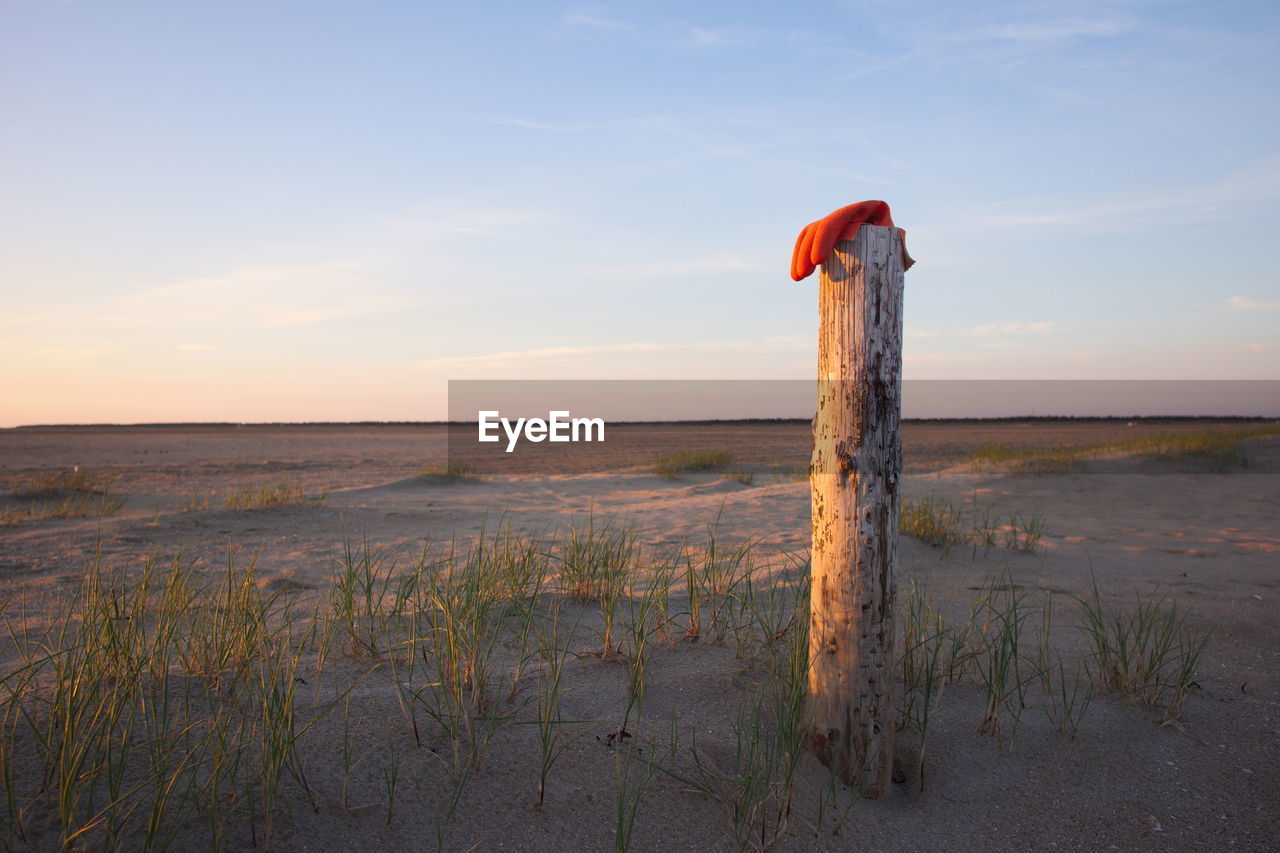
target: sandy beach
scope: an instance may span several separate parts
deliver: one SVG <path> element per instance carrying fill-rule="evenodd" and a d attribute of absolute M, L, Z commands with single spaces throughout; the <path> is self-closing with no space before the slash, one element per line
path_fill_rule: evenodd
<path fill-rule="evenodd" d="M 730 615 L 750 574 L 756 603 L 775 589 L 781 617 L 801 590 L 809 535 L 806 424 L 702 428 L 701 445 L 732 447 L 732 464 L 664 479 L 644 457 L 614 472 L 538 474 L 473 479 L 447 476 L 443 427 L 388 426 L 29 429 L 0 431 L 0 589 L 12 638 L 47 627 L 93 568 L 134 580 L 149 557 L 164 575 L 178 559 L 215 585 L 231 560 L 283 617 L 321 626 L 295 645 L 294 750 L 267 808 L 257 740 L 242 747 L 242 767 L 211 795 L 221 808 L 172 806 L 160 821 L 170 849 L 492 850 L 671 850 L 1266 850 L 1280 847 L 1280 575 L 1280 438 L 1246 440 L 1248 465 L 1217 473 L 1179 459 L 1100 451 L 1064 473 L 1033 474 L 1006 464 L 973 462 L 977 447 L 1092 447 L 1149 434 L 1204 430 L 1205 423 L 996 422 L 905 425 L 905 501 L 957 513 L 960 534 L 938 545 L 903 533 L 898 602 L 921 590 L 939 623 L 982 637 L 995 606 L 974 618 L 975 601 L 1018 601 L 1027 612 L 1017 704 L 1003 703 L 998 733 L 979 731 L 988 702 L 980 656 L 935 685 L 922 769 L 920 728 L 906 719 L 898 736 L 898 780 L 885 800 L 860 801 L 803 751 L 786 774 L 743 761 L 743 732 L 774 729 L 775 652 Z M 527 610 L 494 639 L 491 688 L 468 736 L 455 736 L 427 706 L 444 676 L 413 650 L 407 609 L 384 619 L 387 647 L 363 650 L 342 632 L 333 593 L 349 549 L 367 554 L 393 583 L 503 535 L 527 542 L 547 560 Z M 1100 666 L 1082 622 L 1096 583 L 1098 602 L 1118 612 L 1145 603 L 1184 614 L 1187 636 L 1210 636 L 1178 711 L 1091 683 Z M 57 849 L 66 829 L 40 772 L 39 750 L 15 710 L 23 656 L 6 640 L 6 763 L 14 769 L 5 845 L 19 849 Z M 633 584 L 622 591 L 612 656 L 599 600 L 566 592 L 568 530 L 573 527 L 633 535 Z M 124 501 L 110 516 L 35 517 L 15 484 L 77 466 L 101 476 Z M 709 593 L 694 639 L 687 569 L 705 559 L 711 535 L 719 549 L 747 554 L 736 592 Z M 644 698 L 633 701 L 635 604 L 661 567 L 674 567 L 660 613 L 644 623 Z M 139 808 L 114 831 L 93 824 L 73 847 L 141 849 L 151 795 L 144 784 Z M 554 729 L 537 726 L 555 656 L 531 651 L 554 617 L 563 668 Z M 1054 692 L 1069 683 L 1090 697 L 1066 724 Z M 543 740 L 550 731 L 558 748 L 536 806 Z M 198 789 L 212 771 L 195 758 L 174 776 Z M 1035 667 L 1041 645 L 1061 664 L 1062 684 Z M 29 684 L 30 707 L 47 712 L 47 685 Z M 256 497 L 282 487 L 297 494 L 279 506 Z M 235 701 L 216 683 L 203 701 Z M 172 677 L 194 677 L 175 660 Z"/>

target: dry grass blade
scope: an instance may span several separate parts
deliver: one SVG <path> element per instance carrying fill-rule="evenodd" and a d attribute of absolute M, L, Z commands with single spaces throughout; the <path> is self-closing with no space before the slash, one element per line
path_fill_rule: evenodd
<path fill-rule="evenodd" d="M 17 482 L 12 487 L 14 502 L 0 513 L 0 524 L 14 524 L 26 521 L 53 518 L 108 516 L 116 514 L 124 505 L 125 498 L 115 491 L 113 477 L 78 467 L 38 473 Z"/>
<path fill-rule="evenodd" d="M 307 506 L 322 504 L 326 498 L 325 493 L 307 494 L 298 482 L 285 479 L 274 484 L 237 490 L 226 498 L 225 504 L 229 509 L 242 510 Z"/>

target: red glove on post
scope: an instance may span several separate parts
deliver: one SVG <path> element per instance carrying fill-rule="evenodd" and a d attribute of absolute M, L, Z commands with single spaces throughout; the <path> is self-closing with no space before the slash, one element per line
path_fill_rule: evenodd
<path fill-rule="evenodd" d="M 841 239 L 854 239 L 861 224 L 892 227 L 893 223 L 887 203 L 877 200 L 856 203 L 839 209 L 804 227 L 796 241 L 791 264 L 791 277 L 797 282 L 813 273 L 817 266 L 825 262 L 837 242 Z M 903 231 L 903 269 L 908 269 L 914 262 L 906 252 L 905 243 L 905 231 Z"/>

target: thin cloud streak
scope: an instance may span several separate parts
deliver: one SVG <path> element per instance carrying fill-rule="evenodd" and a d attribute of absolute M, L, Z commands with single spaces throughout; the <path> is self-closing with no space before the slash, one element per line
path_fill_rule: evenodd
<path fill-rule="evenodd" d="M 1257 342 L 1253 342 L 1248 344 L 1225 347 L 1221 351 L 1235 353 L 1262 354 L 1270 352 L 1274 347 L 1269 344 L 1264 344 Z"/>
<path fill-rule="evenodd" d="M 1218 305 L 1213 306 L 1213 310 L 1222 313 L 1242 313 L 1274 310 L 1280 307 L 1280 302 L 1270 302 L 1239 296 L 1231 296 Z"/>
<path fill-rule="evenodd" d="M 758 34 L 726 28 L 692 27 L 676 42 L 681 45 L 699 48 L 744 47 L 754 45 L 758 40 Z"/>
<path fill-rule="evenodd" d="M 673 119 L 668 116 L 639 116 L 610 119 L 569 122 L 557 122 L 517 117 L 474 117 L 473 121 L 503 126 L 554 133 L 594 133 L 633 130 L 639 129 L 676 132 L 677 128 Z"/>
<path fill-rule="evenodd" d="M 571 28 L 580 28 L 600 30 L 627 31 L 634 29 L 633 25 L 623 21 L 607 18 L 600 15 L 584 11 L 565 13 L 560 20 L 561 26 Z"/>
<path fill-rule="evenodd" d="M 377 283 L 369 273 L 356 265 L 337 263 L 310 265 L 272 265 L 244 267 L 220 276 L 203 277 L 130 294 L 124 300 L 125 305 L 153 325 L 196 321 L 200 325 L 255 325 L 266 328 L 294 328 L 328 323 L 391 312 L 397 307 L 398 301 L 378 292 Z"/>
<path fill-rule="evenodd" d="M 1001 324 L 984 324 L 956 333 L 965 336 L 985 338 L 1000 335 L 1010 335 L 1019 336 L 1044 334 L 1053 330 L 1055 324 L 1051 322 L 1040 321 L 1031 323 L 1013 322 Z"/>
<path fill-rule="evenodd" d="M 944 330 L 931 330 L 908 328 L 904 331 L 907 339 L 925 339 L 951 337 L 987 339 L 1001 337 L 1018 337 L 1048 334 L 1056 329 L 1056 324 L 1048 321 L 1022 322 L 1011 322 L 982 324 L 962 329 Z"/>
<path fill-rule="evenodd" d="M 446 356 L 415 362 L 414 367 L 421 370 L 431 370 L 442 367 L 479 366 L 513 362 L 542 361 L 554 359 L 623 354 L 690 352 L 739 353 L 766 353 L 810 350 L 813 346 L 812 340 L 802 336 L 767 337 L 763 342 L 712 342 L 670 343 L 636 342 L 621 344 L 590 346 L 561 346 L 468 355 Z"/>
<path fill-rule="evenodd" d="M 1095 202 L 1073 203 L 1069 201 L 1054 209 L 975 212 L 972 208 L 957 209 L 946 224 L 917 223 L 916 231 L 957 232 L 1014 228 L 1071 227 L 1092 230 L 1141 230 L 1158 227 L 1234 220 L 1240 215 L 1236 209 L 1243 205 L 1272 202 L 1280 198 L 1280 161 L 1273 158 L 1227 175 L 1213 183 L 1197 186 L 1186 186 L 1161 193 L 1146 193 L 1130 196 L 1115 196 Z"/>
<path fill-rule="evenodd" d="M 946 37 L 952 41 L 977 41 L 996 40 L 1040 45 L 1045 42 L 1056 42 L 1073 40 L 1081 38 L 1106 38 L 1118 36 L 1132 30 L 1132 25 L 1113 19 L 1050 19 L 1046 20 L 987 26 L 969 30 L 956 31 Z"/>
<path fill-rule="evenodd" d="M 123 293 L 100 304 L 73 308 L 40 305 L 13 313 L 0 320 L 0 328 L 6 328 L 13 337 L 16 330 L 64 329 L 70 332 L 135 331 L 163 329 L 228 330 L 262 328 L 296 328 L 387 314 L 407 306 L 410 300 L 383 284 L 373 273 L 355 264 L 336 263 L 332 264 L 275 264 L 241 267 L 221 275 L 205 276 L 150 288 Z"/>
<path fill-rule="evenodd" d="M 749 262 L 730 254 L 723 254 L 696 258 L 646 262 L 627 265 L 614 265 L 606 267 L 588 267 L 580 270 L 583 274 L 602 279 L 641 279 L 736 273 L 761 269 L 759 264 Z"/>

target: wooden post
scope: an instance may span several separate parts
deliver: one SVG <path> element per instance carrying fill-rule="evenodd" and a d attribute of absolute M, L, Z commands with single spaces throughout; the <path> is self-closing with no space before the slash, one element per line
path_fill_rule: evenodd
<path fill-rule="evenodd" d="M 819 291 L 819 384 L 811 469 L 812 535 L 812 591 L 810 637 L 810 747 L 847 782 L 871 799 L 887 794 L 891 782 L 895 723 L 894 648 L 899 484 L 901 469 L 900 433 L 903 278 L 903 242 L 897 228 L 861 225 L 854 240 L 841 240 L 821 268 Z"/>

